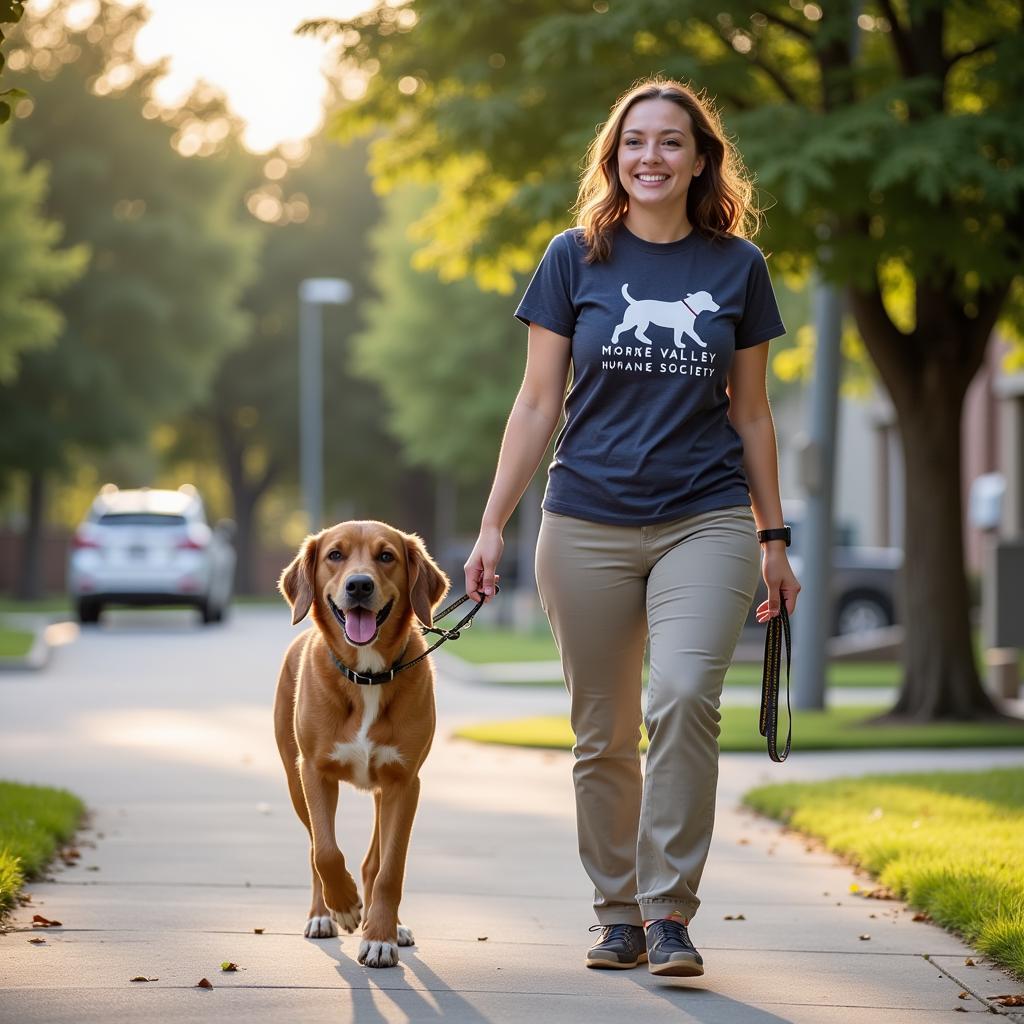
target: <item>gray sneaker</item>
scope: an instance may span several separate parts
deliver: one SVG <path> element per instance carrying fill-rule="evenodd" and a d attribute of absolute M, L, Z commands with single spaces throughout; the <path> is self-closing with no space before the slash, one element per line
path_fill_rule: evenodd
<path fill-rule="evenodd" d="M 646 938 L 648 953 L 648 965 L 650 973 L 661 976 L 693 977 L 704 974 L 703 959 L 689 938 L 686 926 L 680 922 L 672 919 L 653 920 L 647 927 Z"/>
<path fill-rule="evenodd" d="M 629 969 L 648 960 L 644 930 L 641 926 L 618 924 L 607 925 L 594 925 L 589 931 L 601 930 L 597 942 L 587 951 L 586 964 L 587 968 L 614 969 Z"/>

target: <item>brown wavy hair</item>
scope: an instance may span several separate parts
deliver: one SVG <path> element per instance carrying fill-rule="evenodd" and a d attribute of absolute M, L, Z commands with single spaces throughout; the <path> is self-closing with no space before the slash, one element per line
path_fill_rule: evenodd
<path fill-rule="evenodd" d="M 628 211 L 628 196 L 618 177 L 618 152 L 622 125 L 629 110 L 638 102 L 653 99 L 664 99 L 675 103 L 688 113 L 691 120 L 698 154 L 705 156 L 705 165 L 700 175 L 691 181 L 686 200 L 687 216 L 694 230 L 711 239 L 733 236 L 752 237 L 760 226 L 761 214 L 754 201 L 754 189 L 739 153 L 724 132 L 719 115 L 710 101 L 683 84 L 672 80 L 656 78 L 639 82 L 620 97 L 588 149 L 575 208 L 578 226 L 583 228 L 588 263 L 606 261 L 611 255 L 613 230 Z"/>

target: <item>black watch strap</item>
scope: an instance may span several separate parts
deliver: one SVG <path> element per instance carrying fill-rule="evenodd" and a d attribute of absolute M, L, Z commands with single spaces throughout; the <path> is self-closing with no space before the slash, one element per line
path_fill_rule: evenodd
<path fill-rule="evenodd" d="M 791 544 L 791 528 L 787 525 L 783 527 L 761 530 L 757 531 L 757 538 L 759 542 L 764 543 L 768 541 L 783 540 L 788 548 Z"/>

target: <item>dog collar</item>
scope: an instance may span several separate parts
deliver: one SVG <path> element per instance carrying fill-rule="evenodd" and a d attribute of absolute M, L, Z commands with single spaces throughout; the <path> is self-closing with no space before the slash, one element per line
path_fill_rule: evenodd
<path fill-rule="evenodd" d="M 365 674 L 357 673 L 343 663 L 332 648 L 328 644 L 328 649 L 336 666 L 343 675 L 351 681 L 360 685 L 372 686 L 392 681 L 401 669 L 407 666 L 400 663 L 408 648 L 408 644 L 390 669 L 382 672 Z"/>

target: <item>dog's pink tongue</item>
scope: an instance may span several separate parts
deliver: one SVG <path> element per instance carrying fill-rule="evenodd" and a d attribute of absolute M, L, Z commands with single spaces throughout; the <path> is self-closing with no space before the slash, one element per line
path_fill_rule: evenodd
<path fill-rule="evenodd" d="M 345 631 L 350 641 L 359 644 L 365 643 L 372 639 L 376 630 L 376 617 L 373 612 L 362 608 L 354 608 L 346 611 L 345 624 Z"/>

